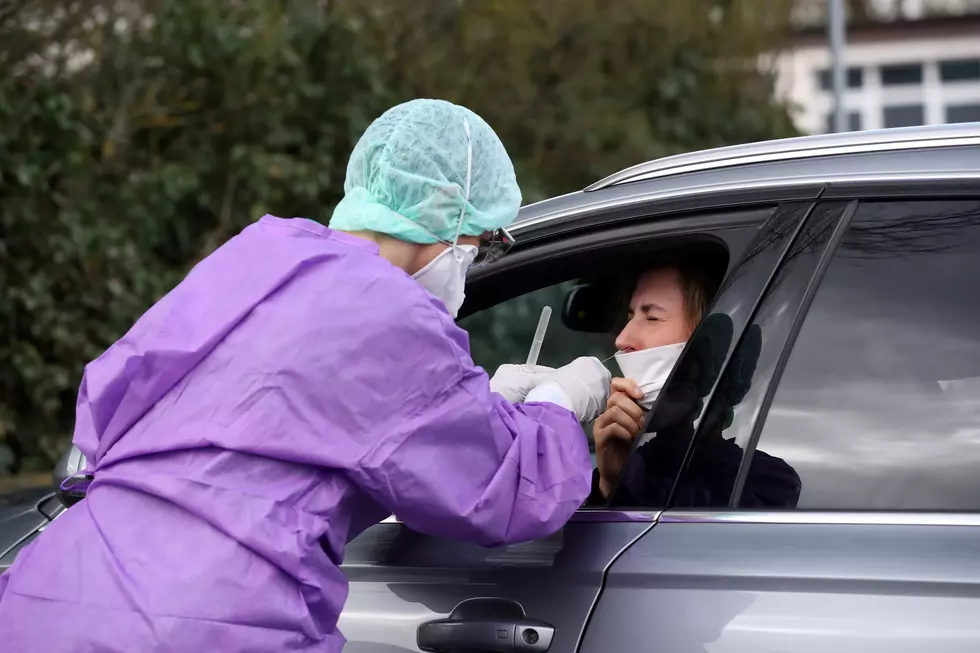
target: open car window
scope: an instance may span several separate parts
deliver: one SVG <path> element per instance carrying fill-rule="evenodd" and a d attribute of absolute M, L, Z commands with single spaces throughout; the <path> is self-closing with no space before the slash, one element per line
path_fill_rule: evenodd
<path fill-rule="evenodd" d="M 627 320 L 629 299 L 638 274 L 662 265 L 695 262 L 710 270 L 720 284 L 731 264 L 750 245 L 759 228 L 773 212 L 772 206 L 686 216 L 681 219 L 646 225 L 647 234 L 639 233 L 638 225 L 578 239 L 557 256 L 551 244 L 541 248 L 546 254 L 517 256 L 501 264 L 495 277 L 480 280 L 466 289 L 472 313 L 461 318 L 458 324 L 469 333 L 472 358 L 491 376 L 502 364 L 522 364 L 526 361 L 543 307 L 550 306 L 553 312 L 537 364 L 550 367 L 562 366 L 581 356 L 593 356 L 602 361 L 614 376 L 623 376 L 614 358 L 616 337 Z M 593 452 L 592 423 L 584 426 Z M 621 243 L 612 240 L 619 234 L 624 234 Z"/>
<path fill-rule="evenodd" d="M 597 333 L 574 330 L 562 318 L 563 306 L 570 293 L 580 283 L 577 279 L 542 288 L 501 303 L 460 320 L 459 325 L 469 333 L 473 361 L 492 376 L 498 367 L 504 364 L 520 364 L 526 361 L 542 310 L 546 306 L 551 306 L 552 314 L 537 363 L 542 366 L 559 367 L 581 356 L 594 356 L 604 361 L 612 374 L 617 375 L 619 371 L 611 357 L 615 351 L 613 331 Z M 589 440 L 590 452 L 594 454 L 595 448 L 591 422 L 583 427 Z"/>
<path fill-rule="evenodd" d="M 809 201 L 783 204 L 769 219 L 731 265 L 706 315 L 698 326 L 648 415 L 645 431 L 635 442 L 634 447 L 604 505 L 627 510 L 662 510 L 675 501 L 697 507 L 727 504 L 742 461 L 742 450 L 727 434 L 731 411 L 742 402 L 741 389 L 728 382 L 729 376 L 721 377 L 726 369 L 750 372 L 752 357 L 732 357 L 735 347 L 742 340 L 759 341 L 748 329 L 757 305 L 810 211 Z M 713 434 L 711 446 L 692 446 L 699 432 Z"/>
<path fill-rule="evenodd" d="M 614 333 L 590 333 L 571 329 L 561 318 L 562 309 L 567 296 L 577 284 L 577 279 L 542 288 L 504 302 L 463 319 L 459 323 L 470 335 L 471 354 L 476 364 L 484 368 L 491 377 L 499 365 L 524 363 L 527 358 L 535 331 L 543 308 L 550 305 L 553 312 L 537 364 L 556 368 L 580 356 L 595 356 L 602 360 L 608 358 L 615 352 Z M 610 371 L 619 371 L 614 367 L 610 367 Z"/>

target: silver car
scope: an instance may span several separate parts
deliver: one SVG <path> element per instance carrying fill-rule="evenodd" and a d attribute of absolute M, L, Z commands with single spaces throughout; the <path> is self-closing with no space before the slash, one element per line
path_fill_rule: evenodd
<path fill-rule="evenodd" d="M 980 123 L 798 138 L 669 157 L 622 171 L 579 192 L 524 208 L 513 230 L 517 243 L 509 257 L 472 273 L 461 323 L 471 332 L 475 361 L 489 368 L 514 356 L 512 342 L 529 345 L 539 311 L 550 304 L 561 316 L 549 331 L 540 363 L 553 364 L 578 354 L 612 354 L 616 289 L 630 272 L 680 257 L 718 271 L 719 291 L 667 382 L 609 500 L 589 500 L 561 531 L 541 541 L 484 549 L 413 532 L 392 517 L 349 542 L 344 566 L 351 590 L 340 624 L 350 653 L 505 651 L 719 653 L 775 651 L 847 653 L 980 650 L 980 272 Z M 0 504 L 0 560 L 3 566 L 62 509 L 51 493 Z"/>

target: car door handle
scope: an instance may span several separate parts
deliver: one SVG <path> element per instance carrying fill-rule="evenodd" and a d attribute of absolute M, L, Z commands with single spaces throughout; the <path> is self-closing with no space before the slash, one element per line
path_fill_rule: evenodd
<path fill-rule="evenodd" d="M 462 602 L 455 607 L 448 618 L 428 622 L 419 626 L 417 633 L 417 643 L 420 650 L 438 653 L 512 653 L 543 653 L 549 650 L 556 630 L 546 623 L 528 618 L 521 604 L 513 600 L 494 598 L 473 598 Z"/>

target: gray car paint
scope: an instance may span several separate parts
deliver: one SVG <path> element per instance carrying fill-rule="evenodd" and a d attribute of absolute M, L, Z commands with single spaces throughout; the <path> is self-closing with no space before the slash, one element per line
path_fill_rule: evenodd
<path fill-rule="evenodd" d="M 574 651 L 586 619 L 597 596 L 607 564 L 651 525 L 651 515 L 639 515 L 626 522 L 590 521 L 588 513 L 580 513 L 558 533 L 542 540 L 497 548 L 486 548 L 433 538 L 415 533 L 398 523 L 376 525 L 349 544 L 343 569 L 350 582 L 350 593 L 338 626 L 349 641 L 344 652 L 374 653 L 418 650 L 415 646 L 418 625 L 446 616 L 463 600 L 478 597 L 503 597 L 519 601 L 530 618 L 544 621 L 556 628 L 552 651 Z"/>
<path fill-rule="evenodd" d="M 893 153 L 885 152 L 761 164 L 691 173 L 654 180 L 627 183 L 591 192 L 578 192 L 537 203 L 524 208 L 512 231 L 519 242 L 527 233 L 534 233 L 538 226 L 551 232 L 561 225 L 571 225 L 585 217 L 604 223 L 629 212 L 633 207 L 641 207 L 648 214 L 646 206 L 680 198 L 690 204 L 699 196 L 731 197 L 734 192 L 745 189 L 796 188 L 800 192 L 796 199 L 815 199 L 821 186 L 830 183 L 854 182 L 871 179 L 880 181 L 929 180 L 972 178 L 978 177 L 977 160 L 979 147 L 958 147 Z"/>
<path fill-rule="evenodd" d="M 644 650 L 674 653 L 754 653 L 791 651 L 795 653 L 903 653 L 940 651 L 954 653 L 980 650 L 980 550 L 977 527 L 858 524 L 788 524 L 702 523 L 685 521 L 699 516 L 667 513 L 651 532 L 628 550 L 610 570 L 603 594 L 586 634 L 580 653 Z"/>
<path fill-rule="evenodd" d="M 0 572 L 9 565 L 24 541 L 32 538 L 33 534 L 49 520 L 39 507 L 42 501 L 53 496 L 48 488 L 35 488 L 7 494 L 0 498 Z"/>

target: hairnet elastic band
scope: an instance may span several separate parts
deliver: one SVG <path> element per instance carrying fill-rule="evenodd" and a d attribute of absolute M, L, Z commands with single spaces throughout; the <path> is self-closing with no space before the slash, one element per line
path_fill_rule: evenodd
<path fill-rule="evenodd" d="M 467 141 L 467 169 L 465 185 L 464 201 L 462 205 L 453 244 L 454 252 L 454 256 L 456 256 L 455 251 L 457 245 L 469 200 L 471 183 L 472 161 L 472 141 L 470 131 L 469 123 L 464 113 L 462 119 Z"/>

